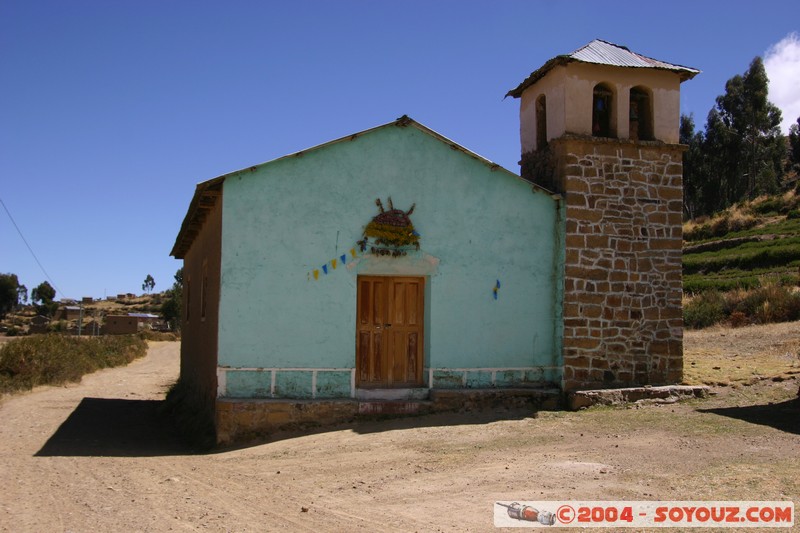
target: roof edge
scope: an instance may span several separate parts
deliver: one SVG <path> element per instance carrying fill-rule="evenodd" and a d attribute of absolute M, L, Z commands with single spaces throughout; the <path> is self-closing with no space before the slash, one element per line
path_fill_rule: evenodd
<path fill-rule="evenodd" d="M 518 99 L 526 89 L 541 79 L 555 67 L 565 65 L 571 62 L 578 61 L 569 55 L 559 55 L 549 60 L 541 67 L 533 72 L 515 88 L 508 91 L 504 97 L 505 98 L 511 96 Z"/>
<path fill-rule="evenodd" d="M 296 152 L 292 153 L 252 166 L 230 172 L 197 184 L 194 194 L 170 254 L 177 259 L 183 259 L 191 246 L 198 231 L 197 227 L 202 221 L 208 208 L 207 204 L 214 198 L 221 196 L 222 187 L 226 179 L 255 171 L 267 165 L 306 154 L 342 142 L 355 140 L 359 137 L 377 130 L 389 127 L 413 127 L 429 135 L 485 165 L 493 171 L 499 170 L 534 187 L 536 189 L 549 195 L 553 193 L 541 186 L 523 178 L 519 175 L 484 157 L 470 150 L 430 128 L 412 119 L 405 114 L 396 120 L 355 133 L 348 135 Z"/>
<path fill-rule="evenodd" d="M 559 55 L 547 61 L 541 67 L 534 71 L 516 87 L 508 91 L 504 97 L 511 96 L 518 99 L 526 89 L 541 79 L 553 68 L 573 62 L 604 65 L 621 68 L 631 68 L 669 71 L 679 76 L 681 83 L 691 79 L 701 72 L 697 69 L 673 63 L 669 63 L 632 51 L 628 47 L 600 39 L 594 40 L 568 54 Z M 646 65 L 637 66 L 631 65 L 615 65 L 606 63 L 589 61 L 574 56 L 589 47 L 596 42 L 600 42 L 619 49 L 644 60 L 670 66 Z"/>
<path fill-rule="evenodd" d="M 215 207 L 222 190 L 223 176 L 201 183 L 197 185 L 193 196 L 170 254 L 177 259 L 183 259 L 194 241 L 204 221 L 207 210 Z"/>
<path fill-rule="evenodd" d="M 412 126 L 469 155 L 494 169 L 500 168 L 513 175 L 517 174 L 482 156 L 470 150 L 441 134 L 404 114 L 393 121 L 341 137 L 269 160 L 255 165 L 230 172 L 200 183 L 198 187 L 203 184 L 234 177 L 248 172 L 252 172 L 264 166 L 283 160 L 301 156 L 338 143 L 354 140 L 369 133 L 392 126 L 404 127 Z"/>

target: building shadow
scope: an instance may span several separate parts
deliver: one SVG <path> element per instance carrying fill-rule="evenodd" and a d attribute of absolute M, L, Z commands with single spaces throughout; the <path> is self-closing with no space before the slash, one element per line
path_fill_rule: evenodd
<path fill-rule="evenodd" d="M 487 425 L 495 422 L 506 421 L 516 421 L 539 416 L 534 408 L 521 408 L 511 409 L 499 407 L 467 411 L 451 412 L 443 412 L 407 417 L 383 417 L 368 418 L 355 425 L 353 429 L 356 433 L 365 434 L 389 431 L 430 427 L 460 426 L 469 425 Z"/>
<path fill-rule="evenodd" d="M 469 425 L 484 425 L 499 421 L 519 420 L 538 416 L 535 408 L 489 408 L 471 411 L 402 416 L 392 415 L 367 416 L 354 420 L 328 424 L 309 424 L 278 431 L 231 445 L 206 449 L 190 447 L 180 434 L 171 416 L 163 412 L 164 400 L 144 400 L 93 398 L 83 399 L 68 417 L 35 455 L 39 457 L 68 456 L 97 457 L 149 457 L 223 453 L 305 436 L 347 430 L 362 434 L 367 434 L 418 428 Z"/>
<path fill-rule="evenodd" d="M 183 444 L 169 417 L 162 415 L 159 408 L 164 402 L 159 400 L 141 400 L 90 398 L 84 398 L 71 414 L 35 455 L 40 456 L 96 456 L 141 457 L 190 454 L 193 452 Z"/>
<path fill-rule="evenodd" d="M 737 419 L 755 424 L 764 425 L 789 433 L 800 434 L 800 399 L 794 399 L 778 403 L 772 403 L 764 405 L 756 405 L 741 407 L 734 407 L 703 409 L 698 409 L 697 412 L 710 413 Z"/>
<path fill-rule="evenodd" d="M 479 426 L 501 421 L 516 421 L 538 417 L 538 410 L 534 408 L 510 408 L 496 407 L 457 412 L 444 412 L 424 414 L 384 415 L 361 416 L 354 420 L 320 424 L 312 423 L 300 424 L 273 431 L 267 435 L 252 436 L 236 443 L 223 445 L 208 451 L 207 453 L 224 453 L 297 438 L 341 431 L 351 431 L 361 435 L 422 428 L 472 425 Z"/>

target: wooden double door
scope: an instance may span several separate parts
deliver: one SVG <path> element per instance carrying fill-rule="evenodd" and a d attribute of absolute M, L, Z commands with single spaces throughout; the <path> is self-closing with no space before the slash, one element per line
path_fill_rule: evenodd
<path fill-rule="evenodd" d="M 361 388 L 405 388 L 416 387 L 422 384 L 424 357 L 423 340 L 425 277 L 358 276 L 356 350 L 356 366 L 357 386 Z"/>

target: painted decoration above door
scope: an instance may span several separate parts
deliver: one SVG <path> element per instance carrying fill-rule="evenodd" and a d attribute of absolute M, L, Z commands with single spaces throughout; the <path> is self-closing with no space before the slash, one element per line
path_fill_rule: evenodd
<path fill-rule="evenodd" d="M 389 210 L 385 210 L 381 199 L 376 199 L 376 204 L 380 210 L 379 214 L 374 217 L 365 228 L 363 238 L 358 243 L 362 252 L 369 250 L 372 253 L 377 255 L 397 257 L 406 255 L 408 250 L 412 247 L 419 251 L 419 233 L 415 230 L 410 218 L 415 207 L 414 203 L 408 211 L 394 208 L 391 197 L 388 197 Z"/>

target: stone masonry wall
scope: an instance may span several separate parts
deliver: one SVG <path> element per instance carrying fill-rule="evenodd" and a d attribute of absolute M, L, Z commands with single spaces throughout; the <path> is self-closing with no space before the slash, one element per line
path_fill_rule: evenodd
<path fill-rule="evenodd" d="M 671 384 L 682 381 L 683 356 L 682 335 L 682 146 L 653 142 L 638 142 L 570 136 L 550 141 L 549 150 L 553 174 L 547 177 L 564 196 L 566 228 L 563 313 L 564 319 L 564 391 L 600 387 Z"/>

